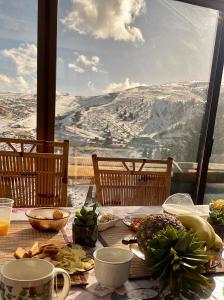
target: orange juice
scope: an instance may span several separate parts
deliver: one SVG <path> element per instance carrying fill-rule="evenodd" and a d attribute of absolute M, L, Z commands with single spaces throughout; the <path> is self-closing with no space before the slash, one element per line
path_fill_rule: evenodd
<path fill-rule="evenodd" d="M 9 220 L 0 219 L 0 236 L 6 236 L 8 233 L 10 222 Z"/>

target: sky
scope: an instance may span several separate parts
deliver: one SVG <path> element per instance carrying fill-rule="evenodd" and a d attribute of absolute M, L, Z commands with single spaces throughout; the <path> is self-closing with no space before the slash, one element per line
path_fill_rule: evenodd
<path fill-rule="evenodd" d="M 170 0 L 59 0 L 58 14 L 57 83 L 56 89 L 58 94 L 65 94 L 89 96 L 119 91 L 141 85 L 163 84 L 171 82 L 192 81 L 209 81 L 217 19 L 216 11 Z M 9 92 L 36 93 L 37 26 L 37 0 L 0 0 L 0 92 Z"/>

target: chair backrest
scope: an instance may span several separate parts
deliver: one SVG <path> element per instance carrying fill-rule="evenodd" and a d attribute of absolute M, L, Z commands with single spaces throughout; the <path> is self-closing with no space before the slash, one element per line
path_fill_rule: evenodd
<path fill-rule="evenodd" d="M 172 158 L 168 158 L 167 160 L 152 160 L 140 159 L 118 158 L 112 158 L 98 157 L 94 154 L 92 156 L 97 196 L 97 200 L 103 205 L 150 205 L 161 205 L 170 194 L 172 165 Z"/>
<path fill-rule="evenodd" d="M 14 199 L 14 207 L 25 207 L 48 206 L 67 206 L 67 191 L 68 169 L 68 155 L 69 143 L 68 141 L 60 142 L 54 142 L 16 139 L 4 138 L 0 138 L 0 197 L 5 197 Z"/>

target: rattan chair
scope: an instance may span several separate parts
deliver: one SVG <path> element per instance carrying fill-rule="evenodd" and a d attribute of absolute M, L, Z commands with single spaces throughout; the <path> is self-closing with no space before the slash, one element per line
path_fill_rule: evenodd
<path fill-rule="evenodd" d="M 170 194 L 172 163 L 172 158 L 168 158 L 167 160 L 152 160 L 140 159 L 112 158 L 98 157 L 94 154 L 92 157 L 96 188 L 96 193 L 97 201 L 102 205 L 114 206 L 119 205 L 161 205 Z"/>
<path fill-rule="evenodd" d="M 49 206 L 67 206 L 67 189 L 68 167 L 68 155 L 69 143 L 68 141 L 60 142 L 52 142 L 29 140 L 2 138 L 0 138 L 0 198 L 5 197 L 14 199 L 14 207 L 26 207 Z"/>

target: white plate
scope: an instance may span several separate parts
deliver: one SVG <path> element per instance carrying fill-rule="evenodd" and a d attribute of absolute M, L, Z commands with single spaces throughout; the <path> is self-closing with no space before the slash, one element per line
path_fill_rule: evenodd
<path fill-rule="evenodd" d="M 131 214 L 127 216 L 122 220 L 124 224 L 132 230 L 133 230 L 131 227 L 131 225 L 133 221 L 134 218 L 143 218 L 147 216 L 147 214 Z"/>
<path fill-rule="evenodd" d="M 136 243 L 134 244 L 130 244 L 129 247 L 132 253 L 138 257 L 143 260 L 145 260 L 145 256 L 143 252 L 139 250 L 138 244 Z"/>

